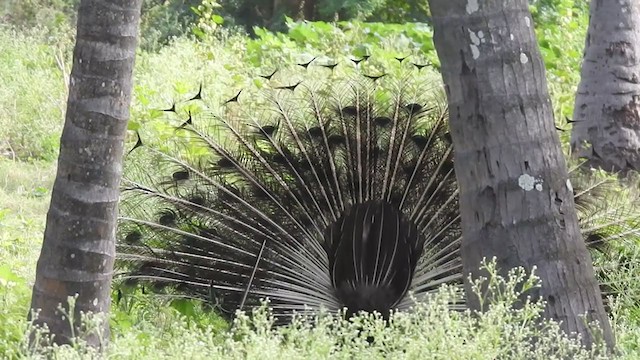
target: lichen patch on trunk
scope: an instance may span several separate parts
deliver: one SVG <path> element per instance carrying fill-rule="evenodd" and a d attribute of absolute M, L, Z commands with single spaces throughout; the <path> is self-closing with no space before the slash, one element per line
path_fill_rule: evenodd
<path fill-rule="evenodd" d="M 535 177 L 525 173 L 518 177 L 518 183 L 519 187 L 526 191 L 531 191 L 533 190 L 542 191 L 543 187 L 542 185 L 544 180 L 540 179 L 536 179 Z"/>

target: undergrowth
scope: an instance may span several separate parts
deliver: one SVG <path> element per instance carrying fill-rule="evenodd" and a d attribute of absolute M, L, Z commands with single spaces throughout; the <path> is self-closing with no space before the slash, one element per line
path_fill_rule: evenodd
<path fill-rule="evenodd" d="M 412 312 L 394 313 L 387 322 L 377 314 L 361 314 L 350 319 L 323 314 L 313 317 L 298 317 L 288 326 L 276 327 L 266 303 L 251 314 L 238 313 L 229 331 L 223 331 L 219 324 L 202 324 L 182 315 L 167 312 L 166 308 L 159 308 L 156 318 L 139 322 L 124 332 L 116 332 L 106 352 L 100 355 L 80 341 L 68 346 L 50 346 L 43 348 L 29 348 L 25 340 L 19 345 L 23 355 L 30 358 L 83 359 L 103 358 L 114 359 L 171 359 L 175 358 L 210 359 L 406 359 L 608 359 L 604 344 L 600 343 L 590 350 L 583 349 L 578 340 L 565 335 L 556 322 L 541 319 L 544 306 L 543 301 L 527 301 L 517 309 L 512 308 L 529 289 L 540 286 L 540 281 L 534 273 L 528 274 L 521 268 L 511 270 L 505 278 L 499 277 L 494 261 L 483 265 L 489 276 L 475 281 L 476 294 L 485 294 L 479 290 L 484 284 L 496 295 L 491 299 L 484 299 L 489 309 L 483 313 L 450 310 L 449 304 L 462 296 L 460 289 L 446 286 L 416 305 Z M 99 328 L 95 317 L 84 318 L 87 330 Z"/>

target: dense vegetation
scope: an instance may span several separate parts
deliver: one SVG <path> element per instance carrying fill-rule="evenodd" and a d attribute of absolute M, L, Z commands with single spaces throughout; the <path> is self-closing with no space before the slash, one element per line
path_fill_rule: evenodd
<path fill-rule="evenodd" d="M 224 2 L 223 7 L 212 1 L 163 1 L 145 0 L 140 49 L 136 62 L 134 98 L 130 129 L 138 129 L 148 138 L 161 142 L 173 135 L 173 124 L 168 124 L 157 109 L 170 106 L 173 100 L 194 93 L 203 82 L 213 104 L 234 96 L 237 89 L 254 80 L 257 74 L 268 74 L 277 64 L 303 62 L 317 55 L 336 60 L 372 54 L 371 70 L 382 71 L 398 57 L 412 55 L 412 61 L 439 63 L 432 44 L 426 1 L 368 0 L 355 12 L 344 11 L 347 1 L 317 1 L 332 12 L 314 14 L 315 19 L 340 22 L 295 22 L 300 14 L 280 8 L 270 18 L 256 19 L 241 11 L 267 2 L 252 0 Z M 315 329 L 302 320 L 291 328 L 273 330 L 266 310 L 253 319 L 239 317 L 230 333 L 224 330 L 230 326 L 192 302 L 151 298 L 139 291 L 124 293 L 114 292 L 114 306 L 110 321 L 113 327 L 113 344 L 107 355 L 114 358 L 256 358 L 364 357 L 371 358 L 530 358 L 530 339 L 537 339 L 540 351 L 554 350 L 559 358 L 573 353 L 576 358 L 595 357 L 560 335 L 557 326 L 551 322 L 542 334 L 529 325 L 540 315 L 541 304 L 531 304 L 520 312 L 509 309 L 521 287 L 516 280 L 528 277 L 515 271 L 512 279 L 491 279 L 495 286 L 507 280 L 509 291 L 482 317 L 447 310 L 445 305 L 459 295 L 448 288 L 414 314 L 400 316 L 386 329 L 376 319 L 364 317 L 353 322 L 322 319 Z M 9 0 L 0 6 L 0 80 L 4 80 L 0 92 L 0 262 L 0 357 L 36 356 L 25 340 L 27 311 L 53 176 L 66 103 L 66 82 L 68 78 L 74 30 L 73 23 L 76 0 Z M 571 115 L 588 18 L 585 0 L 540 0 L 531 2 L 559 128 L 569 128 L 563 119 Z M 626 243 L 614 258 L 601 260 L 601 266 L 607 266 L 609 278 L 623 295 L 614 301 L 612 314 L 621 357 L 638 358 L 640 307 L 636 301 L 640 285 L 631 275 L 636 271 L 637 243 Z M 56 349 L 59 358 L 77 358 L 79 352 L 93 357 L 80 343 L 74 348 Z M 401 25 L 364 21 L 424 21 Z M 538 286 L 535 276 L 523 286 Z M 365 338 L 372 333 L 377 341 L 370 345 Z M 568 143 L 568 132 L 562 132 L 563 144 Z M 100 319 L 88 319 L 87 327 Z M 266 28 L 286 30 L 275 33 Z M 535 358 L 549 358 L 541 353 Z"/>

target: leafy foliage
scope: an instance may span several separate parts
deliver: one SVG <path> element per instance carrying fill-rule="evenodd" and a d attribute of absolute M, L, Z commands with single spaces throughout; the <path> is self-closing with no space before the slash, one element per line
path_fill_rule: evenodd
<path fill-rule="evenodd" d="M 415 22 L 430 23 L 430 12 L 428 2 L 427 0 L 410 0 L 406 1 L 396 0 L 387 0 L 385 6 L 378 9 L 371 16 L 368 20 L 371 21 L 379 21 L 387 23 L 396 23 L 400 24 L 410 22 Z"/>
<path fill-rule="evenodd" d="M 199 15 L 192 10 L 200 6 L 202 2 L 201 0 L 185 0 L 175 1 L 153 0 L 144 0 L 142 9 L 140 29 L 140 47 L 147 50 L 156 51 L 169 43 L 172 38 L 179 37 L 191 33 L 194 24 L 198 21 Z"/>
<path fill-rule="evenodd" d="M 538 25 L 536 27 L 536 34 L 547 72 L 548 84 L 554 108 L 554 114 L 560 128 L 568 131 L 561 132 L 561 139 L 566 152 L 569 141 L 570 127 L 565 120 L 572 117 L 576 90 L 580 79 L 580 67 L 588 22 L 588 0 L 537 0 L 532 7 L 534 19 Z"/>
<path fill-rule="evenodd" d="M 551 25 L 552 24 L 560 24 L 566 21 L 567 16 L 571 17 L 574 16 L 578 17 L 588 15 L 589 0 L 529 0 L 530 10 L 535 22 L 539 24 Z"/>
<path fill-rule="evenodd" d="M 74 21 L 75 17 L 75 11 L 80 0 L 5 0 L 0 5 L 0 18 L 6 23 L 16 25 L 25 28 L 30 28 L 38 26 L 47 28 L 51 30 L 55 30 L 60 27 L 65 27 Z"/>

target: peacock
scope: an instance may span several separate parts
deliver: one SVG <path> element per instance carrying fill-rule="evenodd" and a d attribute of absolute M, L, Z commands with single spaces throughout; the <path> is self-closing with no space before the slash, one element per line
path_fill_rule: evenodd
<path fill-rule="evenodd" d="M 460 256 L 461 227 L 452 143 L 447 125 L 447 104 L 438 75 L 427 66 L 398 59 L 398 69 L 384 73 L 362 65 L 371 59 L 367 57 L 344 64 L 316 59 L 261 75 L 263 87 L 242 90 L 216 109 L 206 106 L 202 86 L 196 95 L 163 111 L 175 122 L 173 144 L 148 145 L 140 134 L 131 156 L 146 156 L 144 165 L 125 172 L 117 250 L 122 281 L 218 305 L 218 310 L 227 315 L 258 306 L 267 298 L 275 318 L 286 324 L 294 314 L 335 313 L 345 309 L 348 316 L 363 311 L 388 315 L 395 310 L 404 311 L 443 284 L 462 284 L 463 274 Z M 592 246 L 604 244 L 612 235 L 606 226 L 589 226 L 594 214 L 603 214 L 598 190 L 604 183 L 573 185 L 585 239 Z"/>

